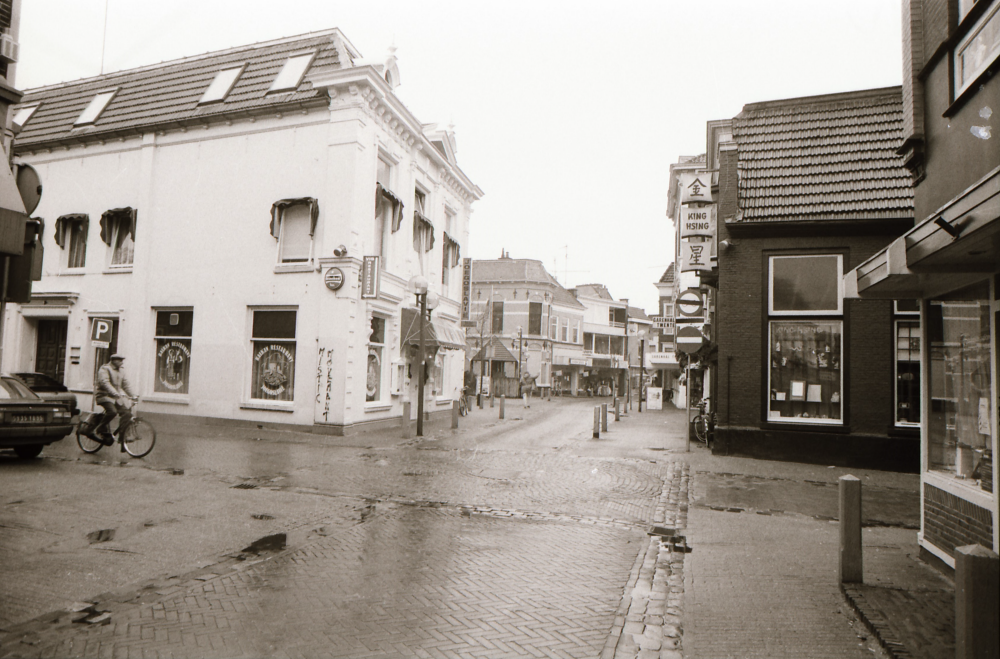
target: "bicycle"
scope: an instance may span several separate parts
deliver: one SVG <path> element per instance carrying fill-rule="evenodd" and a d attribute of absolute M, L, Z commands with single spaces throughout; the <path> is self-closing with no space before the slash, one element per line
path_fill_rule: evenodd
<path fill-rule="evenodd" d="M 129 399 L 133 417 L 130 423 L 123 429 L 119 418 L 119 427 L 111 434 L 130 456 L 140 458 L 149 454 L 155 445 L 156 431 L 150 423 L 138 416 L 137 411 L 139 398 Z M 93 413 L 88 413 L 81 412 L 79 421 L 76 428 L 76 437 L 78 445 L 85 453 L 92 454 L 97 452 L 106 445 L 81 433 L 81 429 L 92 422 L 97 414 L 103 415 L 103 412 Z"/>
<path fill-rule="evenodd" d="M 699 402 L 697 406 L 699 411 L 694 420 L 694 428 L 697 441 L 702 442 L 708 447 L 713 436 L 716 418 L 714 412 L 708 412 L 709 398 L 707 397 Z"/>

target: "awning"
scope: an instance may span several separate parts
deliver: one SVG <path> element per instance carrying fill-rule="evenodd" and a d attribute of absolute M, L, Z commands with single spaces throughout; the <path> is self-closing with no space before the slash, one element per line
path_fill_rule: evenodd
<path fill-rule="evenodd" d="M 274 238 L 278 239 L 280 213 L 286 208 L 297 205 L 309 205 L 310 217 L 311 221 L 309 235 L 314 236 L 318 218 L 318 202 L 315 198 L 309 197 L 298 198 L 283 199 L 276 202 L 272 205 L 271 212 L 270 233 Z"/>
<path fill-rule="evenodd" d="M 517 362 L 517 358 L 503 345 L 501 337 L 490 337 L 489 342 L 485 345 L 472 357 L 472 361 L 492 361 Z"/>
<path fill-rule="evenodd" d="M 86 214 L 70 214 L 61 216 L 56 220 L 54 230 L 55 234 L 54 236 L 56 244 L 61 248 L 65 248 L 64 233 L 64 226 L 68 223 L 78 221 L 83 222 L 83 234 L 86 235 L 89 225 L 89 216 Z"/>
<path fill-rule="evenodd" d="M 430 219 L 416 209 L 413 214 L 413 242 L 414 250 L 419 252 L 422 244 L 424 253 L 431 251 L 435 242 L 434 227 Z M 428 237 L 426 244 L 423 243 L 422 236 L 425 232 Z"/>
<path fill-rule="evenodd" d="M 976 282 L 988 274 L 997 272 L 1000 261 L 1000 166 L 919 224 L 844 276 L 844 296 L 850 298 L 893 299 L 929 298 Z"/>
<path fill-rule="evenodd" d="M 425 347 L 430 348 L 439 348 L 459 350 L 464 350 L 466 346 L 464 332 L 432 317 L 429 323 L 425 323 Z M 401 346 L 410 345 L 419 346 L 420 336 L 419 310 L 412 308 L 402 308 L 401 313 Z"/>
<path fill-rule="evenodd" d="M 110 247 L 113 237 L 111 221 L 128 221 L 129 234 L 133 241 L 135 240 L 135 231 L 137 214 L 136 210 L 130 207 L 107 210 L 102 215 L 100 221 L 100 236 L 102 241 Z"/>
<path fill-rule="evenodd" d="M 383 187 L 380 183 L 376 183 L 376 216 L 382 212 L 383 208 L 382 204 L 388 201 L 392 206 L 392 223 L 391 232 L 394 233 L 398 231 L 400 227 L 403 214 L 403 210 L 404 206 L 402 200 L 398 197 L 390 190 Z"/>

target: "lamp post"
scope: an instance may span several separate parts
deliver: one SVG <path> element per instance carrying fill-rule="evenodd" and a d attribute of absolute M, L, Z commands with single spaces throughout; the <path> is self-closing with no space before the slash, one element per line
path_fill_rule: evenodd
<path fill-rule="evenodd" d="M 520 388 L 521 374 L 522 352 L 523 345 L 522 334 L 522 330 L 521 326 L 518 326 L 518 354 L 517 375 L 517 379 Z"/>
<path fill-rule="evenodd" d="M 423 436 L 424 402 L 424 387 L 426 376 L 426 326 L 428 311 L 436 307 L 438 300 L 437 294 L 428 291 L 428 280 L 419 274 L 409 280 L 409 287 L 416 297 L 419 311 L 419 346 L 418 357 L 419 363 L 418 384 L 417 419 L 416 436 Z"/>
<path fill-rule="evenodd" d="M 644 357 L 645 341 L 647 337 L 647 332 L 644 330 L 639 330 L 638 335 L 640 346 L 639 354 L 640 366 L 639 396 L 638 407 L 638 412 L 642 412 L 644 376 L 645 372 Z"/>

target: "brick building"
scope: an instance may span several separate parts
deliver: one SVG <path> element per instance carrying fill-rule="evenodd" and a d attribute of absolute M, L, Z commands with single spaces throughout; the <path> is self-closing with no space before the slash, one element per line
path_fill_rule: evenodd
<path fill-rule="evenodd" d="M 843 299 L 841 276 L 913 225 L 913 194 L 909 175 L 896 151 L 902 140 L 902 94 L 899 87 L 749 104 L 735 119 L 709 123 L 706 171 L 717 173 L 718 265 L 711 338 L 719 352 L 709 361 L 708 385 L 718 416 L 715 451 L 766 458 L 916 471 L 919 465 L 919 431 L 914 380 L 901 390 L 895 383 L 913 367 L 909 337 L 919 335 L 919 318 L 903 303 Z M 896 348 L 904 334 L 906 350 Z"/>
<path fill-rule="evenodd" d="M 903 132 L 899 152 L 914 178 L 916 226 L 846 274 L 846 294 L 875 302 L 918 297 L 921 325 L 926 328 L 919 346 L 919 408 L 922 523 L 918 538 L 923 556 L 953 569 L 957 547 L 974 544 L 1000 551 L 998 483 L 994 466 L 998 443 L 1000 349 L 1000 147 L 997 143 L 1000 89 L 1000 1 L 903 0 Z"/>

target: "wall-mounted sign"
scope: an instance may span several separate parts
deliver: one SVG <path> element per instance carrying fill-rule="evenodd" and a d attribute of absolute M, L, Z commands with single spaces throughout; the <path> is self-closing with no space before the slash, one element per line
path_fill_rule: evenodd
<path fill-rule="evenodd" d="M 467 327 L 466 322 L 470 320 L 471 314 L 471 292 L 472 270 L 472 258 L 463 258 L 463 264 L 462 287 L 462 297 L 461 318 L 463 327 Z"/>
<path fill-rule="evenodd" d="M 677 310 L 684 316 L 701 316 L 703 308 L 703 299 L 700 289 L 689 288 L 679 295 L 677 301 Z"/>
<path fill-rule="evenodd" d="M 92 346 L 97 348 L 108 349 L 112 338 L 112 332 L 113 324 L 111 320 L 98 318 L 93 320 L 92 335 Z"/>
<path fill-rule="evenodd" d="M 378 299 L 380 291 L 380 256 L 364 256 L 362 270 L 362 286 L 361 299 Z"/>
<path fill-rule="evenodd" d="M 685 238 L 693 236 L 702 236 L 713 237 L 716 232 L 716 206 L 715 204 L 702 206 L 682 206 L 681 211 L 680 237 Z"/>
<path fill-rule="evenodd" d="M 331 290 L 335 291 L 340 289 L 343 285 L 344 281 L 344 273 L 340 268 L 332 267 L 325 273 L 324 280 L 325 285 Z"/>
<path fill-rule="evenodd" d="M 711 203 L 713 200 L 711 189 L 711 173 L 685 173 L 680 175 L 681 201 L 682 204 L 694 203 Z"/>
<path fill-rule="evenodd" d="M 710 261 L 711 252 L 710 254 L 711 242 L 692 242 L 688 240 L 682 240 L 680 246 L 681 265 L 680 272 L 699 271 L 710 271 L 712 267 Z"/>

